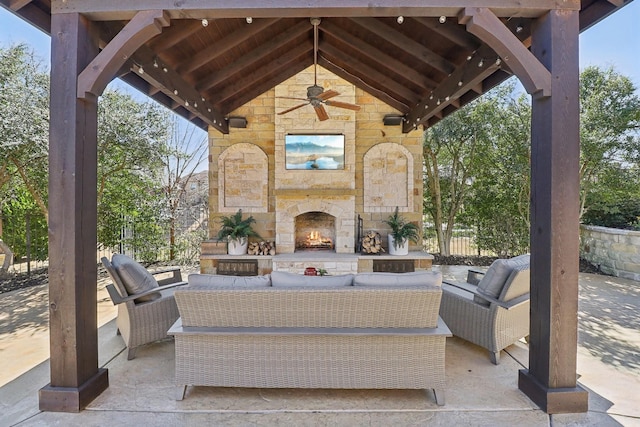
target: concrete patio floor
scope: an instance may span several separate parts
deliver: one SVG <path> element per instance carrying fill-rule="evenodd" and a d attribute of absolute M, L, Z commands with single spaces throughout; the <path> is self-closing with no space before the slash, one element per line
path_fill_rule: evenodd
<path fill-rule="evenodd" d="M 99 364 L 109 369 L 110 387 L 80 414 L 46 413 L 38 411 L 37 391 L 49 382 L 47 311 L 47 290 L 45 285 L 0 295 L 0 426 L 76 426 L 128 425 L 321 426 L 327 425 L 354 426 L 422 425 L 445 426 L 462 425 L 479 426 L 640 426 L 640 297 L 640 283 L 623 279 L 587 274 L 580 274 L 580 295 L 578 366 L 579 383 L 590 392 L 588 414 L 547 415 L 537 408 L 517 387 L 518 370 L 528 364 L 528 348 L 524 342 L 508 347 L 502 354 L 500 366 L 491 365 L 486 350 L 454 337 L 447 340 L 446 357 L 446 406 L 436 406 L 431 390 L 339 390 L 243 389 L 190 387 L 184 401 L 175 401 L 173 341 L 167 340 L 142 347 L 133 361 L 127 361 L 122 340 L 115 332 L 115 310 L 106 294 L 103 280 L 98 285 L 99 315 Z M 438 267 L 448 279 L 463 279 L 468 267 Z"/>

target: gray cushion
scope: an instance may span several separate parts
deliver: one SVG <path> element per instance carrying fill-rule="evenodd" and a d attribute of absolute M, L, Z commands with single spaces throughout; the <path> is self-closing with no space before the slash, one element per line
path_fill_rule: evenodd
<path fill-rule="evenodd" d="M 426 285 L 442 286 L 442 276 L 440 272 L 428 271 L 421 271 L 406 273 L 388 273 L 384 272 L 366 273 L 360 273 L 354 276 L 354 286 L 391 286 L 396 285 L 403 286 Z"/>
<path fill-rule="evenodd" d="M 498 298 L 503 288 L 514 267 L 519 266 L 529 265 L 530 261 L 530 257 L 528 253 L 520 256 L 509 259 L 498 259 L 493 262 L 478 285 L 478 291 L 495 298 Z"/>
<path fill-rule="evenodd" d="M 150 290 L 159 286 L 154 277 L 141 265 L 126 255 L 118 254 L 114 254 L 111 261 L 114 268 L 120 277 L 128 295 L 135 295 Z M 136 299 L 135 302 L 146 302 L 161 298 L 160 292 L 147 295 Z"/>
<path fill-rule="evenodd" d="M 305 286 L 328 287 L 351 286 L 353 283 L 354 274 L 349 274 L 333 276 L 306 276 L 301 274 L 297 274 L 279 271 L 272 271 L 271 275 L 272 287 L 298 287 Z"/>
<path fill-rule="evenodd" d="M 271 280 L 269 275 L 255 276 L 232 276 L 203 274 L 190 274 L 188 277 L 188 282 L 190 286 L 198 286 L 200 285 L 210 287 L 221 287 L 244 288 L 267 287 L 271 286 Z"/>

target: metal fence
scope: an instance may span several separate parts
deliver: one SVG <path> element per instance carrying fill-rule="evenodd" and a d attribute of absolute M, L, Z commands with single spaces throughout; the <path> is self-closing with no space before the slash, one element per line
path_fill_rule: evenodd
<path fill-rule="evenodd" d="M 463 256 L 497 256 L 494 252 L 480 249 L 475 242 L 478 230 L 471 228 L 455 229 L 450 244 L 450 255 Z M 425 251 L 434 254 L 440 254 L 440 249 L 434 228 L 427 228 L 424 234 L 423 245 Z"/>

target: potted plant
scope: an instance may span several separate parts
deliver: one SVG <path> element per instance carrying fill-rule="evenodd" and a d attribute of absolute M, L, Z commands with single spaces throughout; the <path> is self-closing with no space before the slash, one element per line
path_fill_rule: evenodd
<path fill-rule="evenodd" d="M 391 229 L 391 233 L 388 234 L 389 250 L 389 255 L 408 255 L 409 240 L 410 240 L 417 244 L 419 237 L 419 228 L 416 224 L 406 221 L 399 213 L 399 209 L 397 206 L 394 212 L 388 219 L 384 221 Z"/>
<path fill-rule="evenodd" d="M 240 209 L 232 216 L 225 216 L 221 217 L 222 226 L 217 236 L 220 241 L 226 239 L 228 242 L 228 254 L 233 255 L 241 255 L 246 254 L 248 243 L 248 237 L 255 237 L 260 238 L 260 235 L 253 229 L 251 224 L 255 223 L 255 220 L 252 215 L 245 219 L 242 219 L 242 210 Z"/>

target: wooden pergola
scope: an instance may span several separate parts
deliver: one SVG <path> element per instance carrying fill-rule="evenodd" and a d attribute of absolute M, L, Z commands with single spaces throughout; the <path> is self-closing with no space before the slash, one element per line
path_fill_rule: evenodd
<path fill-rule="evenodd" d="M 271 1 L 167 0 L 110 1 L 98 0 L 0 0 L 1 5 L 52 35 L 49 200 L 49 272 L 51 356 L 51 383 L 40 390 L 40 408 L 47 411 L 79 411 L 109 386 L 108 371 L 98 367 L 96 296 L 96 248 L 97 100 L 109 82 L 117 76 L 205 130 L 209 126 L 228 134 L 230 112 L 313 64 L 313 30 L 308 18 L 321 17 L 318 64 L 400 111 L 404 131 L 430 126 L 514 74 L 532 96 L 531 186 L 531 319 L 529 368 L 519 372 L 519 388 L 547 413 L 587 411 L 587 392 L 576 383 L 579 233 L 578 214 L 579 178 L 578 33 L 632 0 L 366 0 L 275 0 Z"/>

